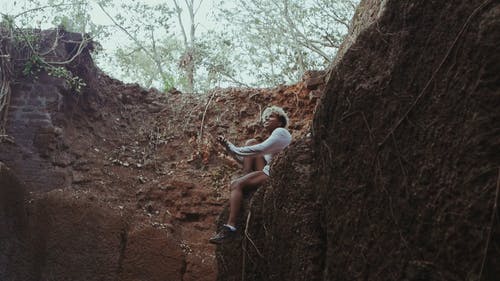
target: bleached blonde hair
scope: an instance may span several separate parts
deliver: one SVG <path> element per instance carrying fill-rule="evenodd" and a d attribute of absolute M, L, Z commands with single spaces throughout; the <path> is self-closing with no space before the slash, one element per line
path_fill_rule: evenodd
<path fill-rule="evenodd" d="M 266 119 L 268 117 L 273 114 L 276 114 L 281 117 L 285 121 L 284 128 L 287 128 L 289 124 L 289 119 L 287 115 L 284 110 L 280 107 L 276 106 L 270 106 L 263 111 L 261 118 L 261 119 L 263 123 Z"/>

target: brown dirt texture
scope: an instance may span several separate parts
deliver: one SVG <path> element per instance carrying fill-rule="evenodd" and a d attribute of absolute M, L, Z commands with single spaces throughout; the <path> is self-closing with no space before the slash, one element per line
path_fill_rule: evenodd
<path fill-rule="evenodd" d="M 13 63 L 30 57 L 29 51 L 6 39 L 2 41 L 2 51 L 17 56 L 19 60 L 3 61 L 2 81 L 7 82 L 10 97 L 0 149 L 2 204 L 0 209 L 2 240 L 0 247 L 0 280 L 215 280 L 217 275 L 215 247 L 207 242 L 215 230 L 215 222 L 229 194 L 228 185 L 232 177 L 239 173 L 240 165 L 223 153 L 214 136 L 222 134 L 236 143 L 261 136 L 260 113 L 269 105 L 278 104 L 288 111 L 293 124 L 290 128 L 295 138 L 308 133 L 311 126 L 312 114 L 324 80 L 322 71 L 309 72 L 299 84 L 271 89 L 216 89 L 206 94 L 161 93 L 154 89 L 146 90 L 134 84 L 125 84 L 108 76 L 95 67 L 90 54 L 93 48 L 90 42 L 67 68 L 87 83 L 80 93 L 76 93 L 65 79 L 54 77 L 42 69 L 29 76 L 21 74 L 23 65 Z M 58 30 L 38 31 L 42 50 L 50 55 L 51 60 L 62 61 L 72 57 L 82 39 L 80 35 Z M 61 44 L 51 51 L 56 36 Z"/>
<path fill-rule="evenodd" d="M 0 280 L 133 280 L 220 280 L 496 280 L 500 274 L 500 233 L 498 205 L 500 174 L 500 4 L 493 0 L 419 1 L 363 0 L 338 58 L 327 71 L 309 71 L 299 83 L 269 89 L 219 88 L 203 94 L 167 93 L 123 83 L 101 72 L 92 61 L 93 42 L 88 42 L 78 51 L 83 36 L 57 29 L 37 31 L 41 49 L 51 61 L 64 61 L 76 56 L 66 68 L 87 83 L 79 94 L 66 79 L 52 76 L 43 68 L 30 75 L 22 74 L 23 65 L 32 55 L 28 48 L 15 41 L 1 28 L 1 53 L 11 57 L 1 56 L 0 142 Z M 293 143 L 273 161 L 271 182 L 246 197 L 235 241 L 216 247 L 206 242 L 227 217 L 228 183 L 241 173 L 240 166 L 218 147 L 214 137 L 221 134 L 240 145 L 248 139 L 261 137 L 259 114 L 269 105 L 280 105 L 290 114 Z"/>
<path fill-rule="evenodd" d="M 271 187 L 259 190 L 246 210 L 245 217 L 250 218 L 239 242 L 243 251 L 234 254 L 234 245 L 222 247 L 218 255 L 220 280 L 497 280 L 500 275 L 500 233 L 498 203 L 500 184 L 500 48 L 500 3 L 492 1 L 379 1 L 379 7 L 373 5 L 375 1 L 363 1 L 358 16 L 372 19 L 350 40 L 350 46 L 328 73 L 325 89 L 314 115 L 311 139 L 296 140 L 274 164 L 274 173 Z"/>

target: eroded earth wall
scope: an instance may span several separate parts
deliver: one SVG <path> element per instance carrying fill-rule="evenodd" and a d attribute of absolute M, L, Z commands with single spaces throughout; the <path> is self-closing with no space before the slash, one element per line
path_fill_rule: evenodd
<path fill-rule="evenodd" d="M 10 56 L 0 56 L 2 64 L 2 95 L 0 99 L 0 160 L 3 164 L 0 182 L 0 280 L 159 280 L 215 280 L 217 272 L 213 245 L 207 242 L 215 230 L 214 222 L 229 194 L 228 183 L 240 168 L 236 162 L 222 152 L 214 137 L 221 134 L 241 145 L 248 139 L 261 137 L 260 114 L 269 105 L 280 105 L 287 111 L 292 123 L 289 129 L 295 138 L 310 132 L 313 111 L 324 83 L 324 71 L 310 71 L 298 84 L 268 89 L 216 89 L 204 94 L 162 93 L 155 89 L 145 89 L 136 84 L 126 84 L 110 77 L 96 68 L 91 57 L 93 43 L 84 36 L 57 28 L 52 30 L 16 30 L 34 35 L 41 50 L 34 51 L 11 33 L 17 31 L 0 29 L 2 52 Z M 46 61 L 60 61 L 71 77 L 59 77 L 42 65 L 32 65 L 35 56 L 46 53 Z M 70 82 L 78 78 L 86 84 L 78 91 Z M 9 102 L 4 106 L 4 89 L 8 89 Z"/>
<path fill-rule="evenodd" d="M 47 61 L 72 61 L 65 67 L 85 82 L 86 86 L 79 93 L 69 86 L 68 80 L 51 75 L 44 69 L 34 69 L 30 75 L 21 72 L 32 54 L 1 29 L 1 49 L 10 51 L 7 56 L 2 56 L 2 79 L 7 78 L 10 97 L 7 104 L 8 114 L 2 117 L 1 124 L 5 126 L 5 135 L 0 135 L 0 280 L 159 280 L 181 280 L 186 270 L 185 256 L 177 241 L 165 229 L 153 228 L 149 222 L 141 223 L 131 217 L 133 208 L 125 208 L 123 203 L 110 202 L 103 194 L 81 185 L 87 183 L 94 188 L 97 182 L 114 190 L 108 194 L 115 198 L 117 184 L 104 183 L 102 170 L 89 154 L 100 152 L 107 137 L 106 132 L 121 132 L 128 135 L 132 134 L 117 129 L 126 127 L 137 133 L 136 127 L 119 123 L 123 104 L 119 99 L 126 90 L 132 93 L 125 98 L 130 103 L 140 99 L 141 104 L 148 104 L 147 91 L 135 85 L 125 85 L 103 74 L 94 66 L 90 55 L 91 45 L 85 45 L 80 53 L 75 52 L 83 38 L 80 34 L 68 33 L 63 30 L 34 31 L 42 52 L 47 54 Z M 146 112 L 153 109 L 148 106 L 137 106 Z M 152 94 L 150 99 L 160 100 L 161 96 Z M 122 90 L 115 95 L 110 95 L 116 88 Z M 146 118 L 141 115 L 136 117 L 144 122 Z M 129 118 L 137 116 L 130 112 Z"/>
<path fill-rule="evenodd" d="M 253 217 L 242 237 L 241 272 L 230 274 L 231 268 L 219 266 L 219 272 L 227 271 L 218 280 L 495 280 L 500 274 L 498 204 L 500 153 L 500 110 L 500 4 L 496 1 L 458 1 L 383 1 L 378 18 L 364 29 L 329 74 L 326 88 L 314 118 L 312 140 L 312 157 L 303 140 L 293 143 L 272 168 L 273 176 L 272 186 L 256 193 L 262 201 L 253 203 L 249 211 Z M 222 249 L 226 261 L 234 249 Z"/>
<path fill-rule="evenodd" d="M 499 273 L 498 214 L 499 158 L 500 52 L 498 44 L 500 37 L 500 5 L 495 1 L 388 1 L 384 14 L 376 23 L 364 31 L 333 72 L 314 122 L 314 147 L 319 174 L 323 175 L 317 184 L 326 235 L 326 248 L 324 280 L 360 279 L 377 280 L 494 280 Z"/>

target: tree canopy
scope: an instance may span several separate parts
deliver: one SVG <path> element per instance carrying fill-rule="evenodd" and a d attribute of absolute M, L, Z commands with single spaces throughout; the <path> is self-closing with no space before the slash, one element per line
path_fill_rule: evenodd
<path fill-rule="evenodd" d="M 96 41 L 105 42 L 108 47 L 95 54 L 96 63 L 112 76 L 130 82 L 136 82 L 146 87 L 156 87 L 162 90 L 168 90 L 174 87 L 186 92 L 202 92 L 214 87 L 244 86 L 259 87 L 271 87 L 279 84 L 296 82 L 306 70 L 326 68 L 333 60 L 347 30 L 358 0 L 233 0 L 179 0 L 147 1 L 85 0 L 29 0 L 15 3 L 11 6 L 16 11 L 3 14 L 4 18 L 8 16 L 18 27 L 33 27 L 62 26 L 69 31 L 87 33 Z M 97 12 L 104 17 L 100 24 L 96 18 Z"/>

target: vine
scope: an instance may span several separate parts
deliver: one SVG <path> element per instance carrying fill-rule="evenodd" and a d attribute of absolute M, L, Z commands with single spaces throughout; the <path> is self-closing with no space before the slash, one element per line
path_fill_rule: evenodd
<path fill-rule="evenodd" d="M 8 43 L 4 41 L 4 32 L 0 28 L 0 93 L 0 143 L 8 139 L 6 133 L 6 125 L 9 103 L 10 105 L 10 98 L 11 94 L 10 87 L 10 82 L 12 71 L 10 61 L 11 47 Z"/>
<path fill-rule="evenodd" d="M 76 94 L 80 94 L 82 90 L 86 85 L 83 79 L 73 74 L 70 70 L 65 67 L 81 54 L 85 47 L 91 42 L 92 38 L 82 34 L 82 39 L 77 42 L 70 42 L 79 44 L 75 53 L 69 58 L 63 61 L 49 61 L 49 55 L 55 51 L 59 44 L 61 37 L 59 28 L 56 29 L 56 33 L 54 41 L 49 50 L 42 52 L 40 44 L 41 40 L 40 31 L 36 29 L 24 29 L 17 26 L 15 20 L 20 14 L 15 16 L 0 13 L 1 17 L 0 28 L 0 128 L 0 142 L 7 141 L 12 141 L 6 133 L 6 127 L 7 119 L 11 97 L 11 87 L 12 79 L 20 74 L 14 74 L 18 71 L 25 76 L 33 77 L 33 79 L 38 79 L 38 73 L 44 72 L 51 76 L 64 79 Z"/>
<path fill-rule="evenodd" d="M 82 88 L 86 86 L 86 84 L 83 79 L 79 77 L 74 75 L 71 71 L 66 68 L 62 66 L 55 66 L 48 63 L 38 54 L 34 54 L 25 62 L 22 73 L 26 76 L 31 76 L 37 79 L 37 73 L 43 70 L 49 75 L 58 78 L 63 78 L 69 85 L 72 90 L 79 94 L 81 93 Z"/>
<path fill-rule="evenodd" d="M 27 30 L 17 27 L 15 23 L 15 18 L 20 15 L 10 16 L 2 13 L 2 27 L 6 29 L 12 42 L 18 46 L 18 49 L 28 48 L 28 54 L 22 70 L 23 75 L 38 78 L 36 74 L 41 71 L 45 71 L 51 76 L 65 79 L 72 89 L 77 93 L 81 93 L 82 88 L 86 85 L 82 79 L 63 66 L 72 62 L 77 57 L 80 55 L 84 48 L 92 39 L 88 36 L 82 35 L 82 40 L 77 43 L 79 43 L 77 51 L 68 59 L 64 61 L 49 61 L 45 59 L 51 52 L 55 51 L 59 44 L 60 34 L 59 36 L 60 29 L 56 28 L 56 35 L 52 47 L 48 50 L 42 53 L 38 50 L 40 49 L 39 43 L 41 39 L 38 33 L 37 35 L 34 30 Z M 2 33 L 2 41 L 5 39 Z"/>

